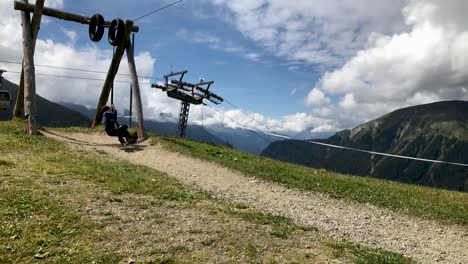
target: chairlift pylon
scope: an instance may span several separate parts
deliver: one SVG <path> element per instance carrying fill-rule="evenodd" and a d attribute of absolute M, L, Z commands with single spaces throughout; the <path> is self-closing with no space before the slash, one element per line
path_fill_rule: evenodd
<path fill-rule="evenodd" d="M 223 102 L 223 98 L 209 91 L 210 87 L 215 81 L 207 81 L 203 78 L 200 78 L 198 83 L 192 83 L 184 82 L 183 78 L 187 71 L 173 72 L 171 66 L 171 73 L 163 76 L 165 80 L 165 84 L 152 84 L 151 87 L 161 89 L 162 91 L 167 93 L 167 96 L 181 101 L 181 108 L 179 118 L 177 134 L 180 137 L 184 138 L 186 135 L 186 131 L 189 112 L 190 104 L 199 105 L 205 105 L 204 101 L 205 99 L 215 104 L 219 104 Z M 171 79 L 169 78 L 181 75 L 178 79 Z"/>

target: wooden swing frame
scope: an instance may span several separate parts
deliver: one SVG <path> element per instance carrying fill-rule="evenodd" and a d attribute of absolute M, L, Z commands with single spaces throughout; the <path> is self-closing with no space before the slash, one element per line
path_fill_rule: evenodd
<path fill-rule="evenodd" d="M 29 135 L 37 135 L 37 123 L 36 118 L 37 114 L 36 91 L 34 56 L 36 42 L 42 16 L 44 15 L 82 24 L 89 24 L 91 19 L 90 17 L 83 16 L 62 11 L 55 9 L 44 7 L 45 0 L 37 0 L 35 5 L 27 3 L 27 0 L 14 1 L 14 10 L 21 11 L 23 39 L 23 65 L 20 83 L 20 89 L 14 111 L 13 115 L 16 117 L 22 117 L 27 116 L 28 119 Z M 123 41 L 117 46 L 103 86 L 97 106 L 96 113 L 92 126 L 94 127 L 101 122 L 102 118 L 101 108 L 106 105 L 121 61 L 124 53 L 126 50 L 128 64 L 130 73 L 136 113 L 136 127 L 139 138 L 145 138 L 144 128 L 142 103 L 138 79 L 134 57 L 134 44 L 130 39 L 131 32 L 138 32 L 139 28 L 130 20 L 125 20 L 125 31 Z M 104 26 L 109 27 L 111 21 L 105 21 Z M 30 18 L 30 13 L 34 14 L 32 20 Z"/>

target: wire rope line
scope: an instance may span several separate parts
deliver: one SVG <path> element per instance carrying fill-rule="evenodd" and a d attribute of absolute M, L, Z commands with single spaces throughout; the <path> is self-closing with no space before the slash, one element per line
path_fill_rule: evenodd
<path fill-rule="evenodd" d="M 204 115 L 203 108 L 203 104 L 201 105 L 201 109 L 202 123 L 202 129 L 204 129 Z"/>
<path fill-rule="evenodd" d="M 38 76 L 53 77 L 61 78 L 76 79 L 83 80 L 100 81 L 106 81 L 103 79 L 93 78 L 74 76 L 63 75 L 45 74 L 40 73 L 36 73 L 34 74 Z M 118 80 L 114 80 L 114 82 L 123 83 L 129 83 L 129 81 Z M 8 73 L 22 74 L 18 71 L 12 71 L 8 70 Z M 151 84 L 148 82 L 146 83 L 141 83 L 144 84 Z"/>
<path fill-rule="evenodd" d="M 204 116 L 203 103 L 201 106 L 202 121 L 201 125 L 202 124 L 201 126 L 202 130 L 206 132 L 207 136 L 209 134 L 211 134 L 210 131 L 207 130 L 204 125 Z M 228 141 L 225 142 L 229 143 Z"/>
<path fill-rule="evenodd" d="M 35 64 L 36 67 L 41 67 L 57 69 L 68 70 L 82 72 L 96 73 L 103 74 L 107 74 L 107 72 L 94 70 L 90 70 L 77 68 L 63 67 L 48 65 Z M 165 80 L 161 77 L 147 76 L 138 76 L 139 78 L 150 79 Z M 15 64 L 22 65 L 22 62 L 0 60 L 1 63 Z M 129 77 L 132 75 L 128 74 L 115 74 L 118 76 L 125 76 Z"/>
<path fill-rule="evenodd" d="M 238 110 L 243 114 L 251 119 L 258 124 L 266 129 L 267 127 L 263 124 L 260 122 L 255 118 L 238 107 L 229 101 L 230 100 L 224 99 L 224 101 L 233 107 Z"/>
<path fill-rule="evenodd" d="M 177 4 L 185 0 L 179 0 L 177 1 L 172 3 L 157 9 L 141 16 L 134 19 L 133 21 L 136 21 L 140 19 L 148 16 L 161 11 Z"/>
<path fill-rule="evenodd" d="M 403 159 L 419 161 L 426 162 L 442 164 L 458 166 L 464 167 L 468 167 L 468 164 L 453 162 L 437 160 L 421 158 L 393 154 L 366 150 L 361 149 L 342 146 L 330 144 L 309 140 L 298 140 L 304 142 L 317 145 L 328 147 L 339 149 L 352 151 L 371 154 L 374 155 Z M 297 140 L 291 137 L 277 134 L 275 133 L 267 132 L 255 129 L 249 128 L 239 125 L 242 128 L 254 132 L 261 133 L 272 136 L 285 139 L 292 140 Z"/>
<path fill-rule="evenodd" d="M 263 136 L 258 133 L 258 132 L 263 133 L 262 131 L 255 131 L 251 129 L 249 129 L 245 127 L 238 122 L 229 117 L 222 112 L 214 108 L 209 106 L 210 105 L 205 105 L 209 108 L 219 113 L 224 117 L 235 123 L 238 126 L 247 130 L 251 132 L 258 137 L 262 139 L 268 143 L 271 144 L 272 142 Z"/>

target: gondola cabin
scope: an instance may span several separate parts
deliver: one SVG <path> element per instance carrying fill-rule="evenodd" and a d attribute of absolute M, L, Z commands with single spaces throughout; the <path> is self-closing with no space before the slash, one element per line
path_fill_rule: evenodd
<path fill-rule="evenodd" d="M 4 90 L 0 90 L 0 111 L 8 110 L 8 109 L 12 103 L 12 101 L 11 96 L 9 92 Z"/>

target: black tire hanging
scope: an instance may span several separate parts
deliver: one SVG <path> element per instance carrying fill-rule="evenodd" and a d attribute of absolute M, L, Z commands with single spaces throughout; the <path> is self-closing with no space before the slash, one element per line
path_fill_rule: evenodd
<path fill-rule="evenodd" d="M 99 14 L 94 14 L 91 18 L 89 26 L 89 36 L 91 40 L 95 42 L 99 42 L 102 38 L 104 34 L 104 24 L 105 22 L 103 16 Z"/>
<path fill-rule="evenodd" d="M 125 31 L 125 24 L 123 20 L 119 19 L 114 19 L 111 23 L 110 28 L 109 26 L 108 39 L 109 43 L 114 46 L 119 46 L 122 42 L 124 37 Z"/>

